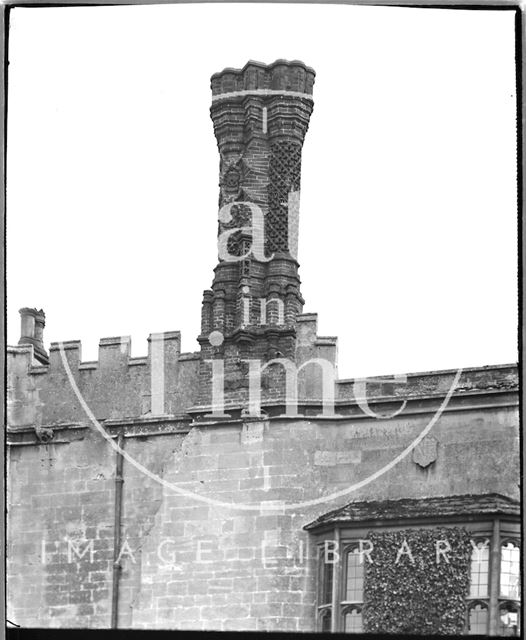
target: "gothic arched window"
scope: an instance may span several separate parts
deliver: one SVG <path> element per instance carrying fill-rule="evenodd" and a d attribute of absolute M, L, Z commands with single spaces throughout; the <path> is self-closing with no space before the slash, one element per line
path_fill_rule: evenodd
<path fill-rule="evenodd" d="M 520 550 L 518 544 L 512 540 L 506 540 L 501 545 L 501 558 L 500 581 L 500 596 L 504 598 L 520 599 L 520 587 L 519 583 L 520 577 Z"/>
<path fill-rule="evenodd" d="M 322 632 L 327 633 L 331 632 L 332 619 L 331 612 L 331 608 L 327 608 L 320 611 L 319 616 L 319 630 Z"/>
<path fill-rule="evenodd" d="M 499 620 L 498 635 L 503 636 L 520 636 L 520 612 L 517 604 L 508 602 L 509 603 L 504 603 L 499 606 Z"/>
<path fill-rule="evenodd" d="M 344 632 L 349 633 L 363 633 L 363 627 L 361 607 L 355 606 L 343 610 L 345 611 L 343 612 L 344 624 Z"/>
<path fill-rule="evenodd" d="M 364 569 L 363 556 L 360 552 L 358 546 L 350 546 L 346 553 L 346 585 L 345 602 L 363 602 L 363 597 Z"/>
<path fill-rule="evenodd" d="M 468 635 L 486 635 L 488 626 L 488 608 L 487 604 L 479 602 L 475 602 L 470 605 L 468 615 Z"/>

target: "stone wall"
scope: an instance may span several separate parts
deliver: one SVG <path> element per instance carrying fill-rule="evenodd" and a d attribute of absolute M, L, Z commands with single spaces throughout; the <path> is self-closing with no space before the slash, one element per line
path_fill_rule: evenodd
<path fill-rule="evenodd" d="M 495 492 L 518 498 L 519 453 L 516 367 L 469 369 L 460 380 L 459 388 L 430 432 L 436 443 L 436 460 L 424 468 L 415 462 L 412 452 L 378 479 L 350 493 L 349 487 L 385 466 L 407 447 L 436 414 L 455 372 L 411 376 L 407 404 L 399 416 L 380 420 L 365 414 L 353 400 L 340 400 L 335 417 L 270 417 L 265 420 L 234 419 L 220 422 L 168 417 L 105 420 L 104 427 L 110 435 L 124 431 L 124 451 L 166 484 L 162 484 L 124 460 L 119 626 L 133 628 L 315 630 L 315 575 L 310 538 L 303 526 L 322 514 L 351 501 Z M 8 518 L 8 619 L 24 626 L 108 627 L 110 623 L 116 452 L 78 411 L 73 424 L 56 429 L 52 441 L 42 443 L 29 425 L 10 431 Z M 370 408 L 380 414 L 388 407 L 400 407 L 399 393 L 384 387 L 379 399 L 370 401 Z M 327 497 L 336 491 L 342 494 L 333 500 Z"/>

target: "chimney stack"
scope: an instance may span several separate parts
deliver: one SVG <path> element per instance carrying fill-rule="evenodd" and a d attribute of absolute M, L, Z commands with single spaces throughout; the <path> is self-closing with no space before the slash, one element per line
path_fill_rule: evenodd
<path fill-rule="evenodd" d="M 43 330 L 45 326 L 45 314 L 42 309 L 38 310 L 35 308 L 23 308 L 19 310 L 21 318 L 21 335 L 18 344 L 23 345 L 29 344 L 33 345 L 34 351 L 34 355 L 38 362 L 44 365 L 49 364 L 49 357 L 44 347 L 43 340 Z"/>
<path fill-rule="evenodd" d="M 212 286 L 203 296 L 201 333 L 198 338 L 201 348 L 200 389 L 199 404 L 204 406 L 211 402 L 211 360 L 223 359 L 226 396 L 244 403 L 248 390 L 247 360 L 266 362 L 278 356 L 294 361 L 296 356 L 296 319 L 303 309 L 297 258 L 301 161 L 302 148 L 313 107 L 314 70 L 299 61 L 278 60 L 271 64 L 250 61 L 241 69 L 227 68 L 211 77 L 212 98 L 211 115 L 220 158 L 219 174 L 218 264 L 215 268 Z M 271 397 L 281 384 L 281 374 L 273 374 Z"/>
<path fill-rule="evenodd" d="M 232 205 L 231 209 L 224 209 L 227 220 L 220 218 L 218 234 L 229 236 L 227 246 L 228 256 L 220 255 L 211 289 L 206 292 L 203 307 L 203 322 L 199 341 L 206 350 L 210 329 L 221 332 L 227 343 L 258 342 L 274 342 L 277 336 L 286 338 L 295 336 L 295 317 L 302 312 L 304 301 L 301 295 L 297 259 L 299 198 L 302 148 L 313 107 L 313 88 L 315 72 L 300 61 L 279 60 L 269 65 L 251 61 L 241 69 L 228 68 L 211 77 L 212 98 L 211 115 L 220 156 L 219 206 Z M 277 304 L 283 308 L 286 321 L 263 323 L 259 309 L 261 300 L 267 302 L 272 298 L 277 299 L 271 306 L 274 312 Z M 257 244 L 254 235 L 259 228 L 263 236 L 264 254 L 249 250 Z M 289 344 L 278 347 L 292 358 L 294 351 L 294 341 L 287 340 Z M 261 219 L 254 218 L 254 208 L 256 204 Z"/>

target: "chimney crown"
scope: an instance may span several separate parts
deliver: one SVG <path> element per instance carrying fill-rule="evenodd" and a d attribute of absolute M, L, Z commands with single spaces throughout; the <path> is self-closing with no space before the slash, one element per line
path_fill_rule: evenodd
<path fill-rule="evenodd" d="M 312 95 L 315 75 L 315 70 L 298 60 L 290 61 L 280 59 L 268 65 L 255 61 L 249 61 L 242 69 L 227 68 L 220 72 L 213 74 L 211 78 L 211 86 L 213 98 L 225 94 L 236 92 L 259 92 L 266 91 L 271 92 L 278 91 L 293 92 Z"/>
<path fill-rule="evenodd" d="M 18 345 L 29 344 L 33 345 L 35 358 L 42 364 L 49 365 L 49 357 L 44 347 L 43 338 L 43 330 L 45 326 L 45 314 L 43 309 L 24 307 L 19 310 L 21 318 L 21 335 Z"/>

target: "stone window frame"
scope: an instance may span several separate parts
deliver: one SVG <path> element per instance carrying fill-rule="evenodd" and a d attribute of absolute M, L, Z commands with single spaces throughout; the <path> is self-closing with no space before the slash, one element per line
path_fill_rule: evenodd
<path fill-rule="evenodd" d="M 470 622 L 471 612 L 477 608 L 475 607 L 481 607 L 482 610 L 486 611 L 486 629 L 481 633 L 486 634 L 488 633 L 489 617 L 489 602 L 486 600 L 473 599 L 468 601 L 467 601 L 465 629 L 464 633 L 467 635 L 472 635 L 470 632 Z M 481 635 L 478 630 L 473 635 Z"/>
<path fill-rule="evenodd" d="M 346 600 L 347 574 L 347 558 L 349 553 L 359 547 L 360 535 L 356 536 L 341 538 L 339 526 L 332 529 L 337 537 L 323 536 L 316 543 L 317 552 L 316 556 L 318 564 L 317 571 L 316 599 L 317 621 L 316 627 L 318 631 L 329 632 L 323 621 L 329 616 L 331 623 L 331 632 L 335 631 L 335 625 L 339 632 L 343 632 L 346 614 L 356 609 L 361 615 L 363 607 L 363 592 L 361 600 Z M 327 573 L 322 569 L 325 551 L 325 540 L 336 541 L 342 547 L 338 549 L 339 558 L 337 563 L 324 565 L 332 567 L 332 596 L 331 603 L 320 602 L 320 594 L 326 592 L 326 588 L 321 588 L 321 582 Z M 333 612 L 338 609 L 338 615 L 334 617 Z M 338 602 L 335 607 L 335 597 Z M 364 537 L 366 532 L 361 536 Z"/>
<path fill-rule="evenodd" d="M 474 596 L 468 595 L 466 599 L 467 604 L 464 634 L 469 635 L 469 618 L 471 609 L 478 604 L 486 607 L 488 612 L 488 626 L 486 633 L 490 635 L 500 635 L 501 624 L 500 611 L 503 606 L 510 606 L 518 612 L 518 634 L 520 634 L 520 592 L 521 586 L 519 582 L 519 590 L 516 598 L 509 597 L 509 595 L 502 595 L 501 590 L 502 560 L 502 549 L 505 544 L 512 543 L 519 548 L 519 554 L 521 547 L 520 524 L 496 518 L 492 522 L 492 531 L 485 537 L 489 539 L 488 588 L 486 596 L 478 595 Z M 485 539 L 484 535 L 474 535 L 472 539 L 476 542 Z M 520 582 L 520 557 L 519 559 L 519 580 Z"/>
<path fill-rule="evenodd" d="M 469 635 L 469 610 L 477 604 L 487 605 L 488 609 L 488 635 L 499 635 L 500 617 L 499 612 L 502 606 L 510 605 L 517 608 L 520 634 L 520 592 L 518 601 L 500 595 L 501 550 L 504 543 L 511 541 L 520 547 L 521 536 L 519 519 L 513 516 L 491 515 L 486 514 L 479 517 L 468 516 L 460 517 L 426 518 L 411 518 L 406 520 L 378 522 L 378 520 L 367 523 L 360 521 L 354 526 L 350 522 L 341 523 L 335 522 L 325 525 L 319 532 L 314 534 L 317 551 L 316 557 L 318 564 L 323 553 L 326 540 L 336 543 L 339 554 L 337 562 L 332 567 L 332 603 L 319 603 L 321 569 L 317 566 L 316 577 L 316 631 L 322 631 L 322 619 L 330 617 L 330 632 L 344 633 L 345 614 L 350 608 L 360 606 L 360 610 L 366 603 L 351 603 L 343 600 L 346 583 L 345 563 L 342 559 L 346 557 L 344 551 L 361 539 L 366 539 L 367 533 L 373 530 L 390 531 L 408 529 L 421 529 L 441 527 L 465 527 L 474 540 L 489 539 L 488 597 L 478 597 L 466 595 L 466 614 L 463 634 Z"/>

